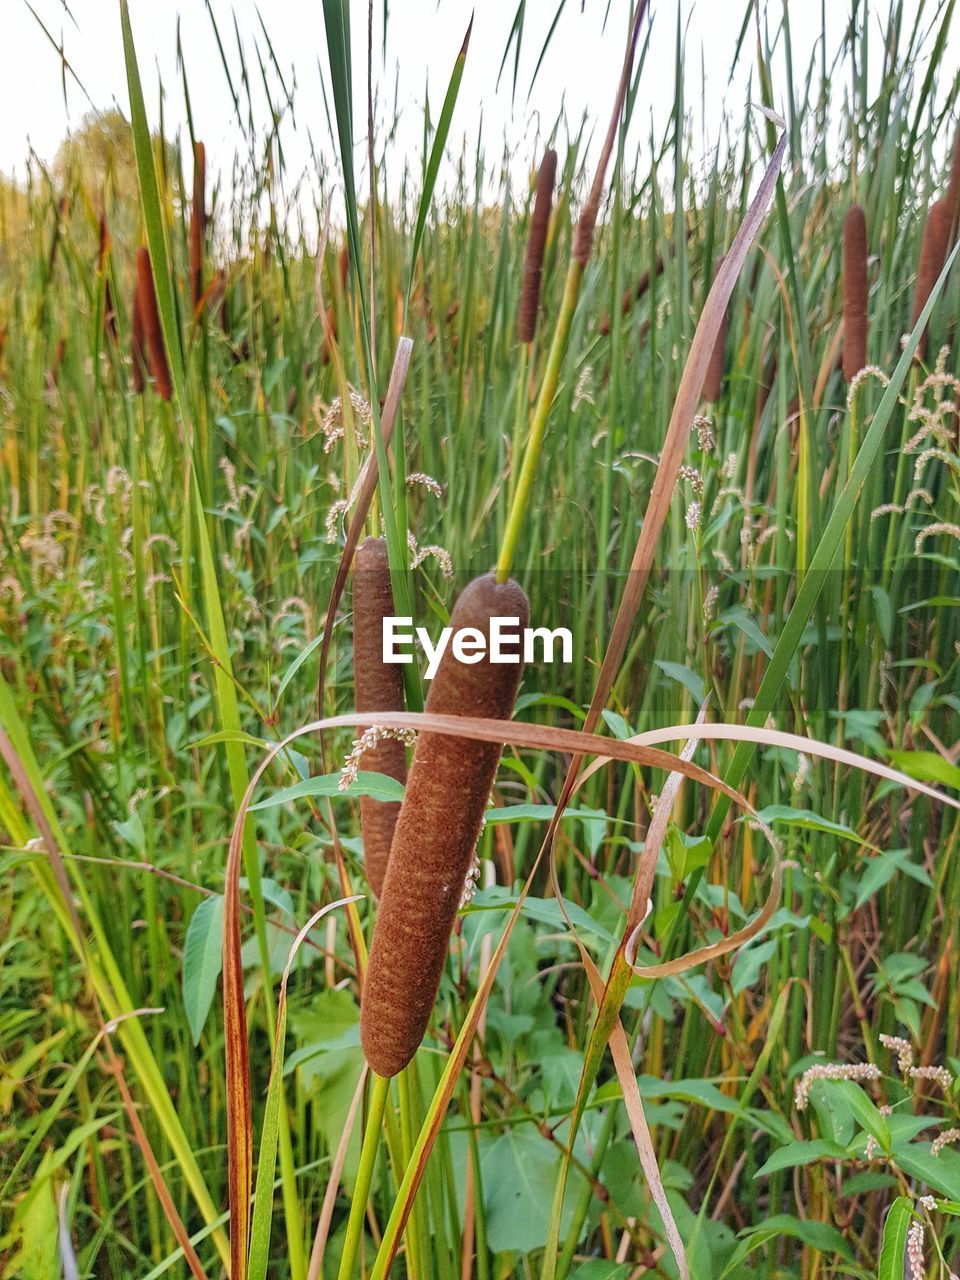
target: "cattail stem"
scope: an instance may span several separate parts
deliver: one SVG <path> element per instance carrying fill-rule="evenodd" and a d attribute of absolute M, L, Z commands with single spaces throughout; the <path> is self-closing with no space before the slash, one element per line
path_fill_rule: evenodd
<path fill-rule="evenodd" d="M 385 539 L 370 537 L 360 544 L 354 556 L 353 583 L 355 701 L 358 712 L 405 710 L 404 690 L 401 666 L 383 662 L 383 620 L 395 614 Z M 376 896 L 381 894 L 400 803 L 379 801 L 364 795 L 361 799 L 361 826 L 367 879 Z M 407 781 L 406 750 L 403 742 L 393 738 L 383 738 L 364 754 L 363 768 L 393 777 L 401 783 Z"/>
<path fill-rule="evenodd" d="M 338 1273 L 338 1280 L 349 1280 L 353 1273 L 362 1235 L 364 1218 L 381 1137 L 384 1114 L 389 1094 L 390 1078 L 371 1073 L 372 1085 L 366 1126 L 363 1138 L 356 1181 L 354 1188 Z"/>
<path fill-rule="evenodd" d="M 604 182 L 629 84 L 638 37 L 648 0 L 638 0 L 610 122 L 592 186 L 582 209 L 576 226 L 561 308 L 553 338 L 516 489 L 511 505 L 496 567 L 497 582 L 504 583 L 510 573 L 526 508 L 530 497 L 549 416 L 559 379 L 560 370 L 565 356 L 573 317 L 578 301 L 582 276 L 592 251 Z"/>
<path fill-rule="evenodd" d="M 455 921 L 501 753 L 501 745 L 424 731 L 418 740 L 395 831 L 371 948 L 361 1007 L 361 1041 L 370 1069 L 379 1075 L 394 1076 L 411 1061 L 424 1036 L 435 1003 Z M 489 656 L 493 619 L 515 619 L 520 628 L 526 627 L 530 610 L 525 594 L 515 582 L 498 583 L 490 573 L 471 581 L 457 600 L 449 622 L 454 634 L 473 628 L 484 638 L 486 649 L 479 662 L 461 663 L 451 647 L 445 651 L 426 702 L 426 713 L 510 719 L 522 670 L 521 662 L 494 663 Z"/>
<path fill-rule="evenodd" d="M 518 312 L 517 327 L 518 340 L 525 345 L 533 342 L 540 303 L 543 261 L 557 169 L 557 154 L 555 150 L 547 149 L 540 167 L 528 238 Z"/>
<path fill-rule="evenodd" d="M 865 214 L 862 206 L 853 203 L 848 210 L 844 220 L 843 237 L 843 373 L 848 384 L 867 363 L 867 232 Z"/>
<path fill-rule="evenodd" d="M 566 351 L 571 326 L 579 295 L 583 266 L 579 260 L 572 258 L 569 264 L 562 303 L 531 425 L 524 451 L 523 460 L 499 552 L 496 570 L 497 580 L 502 583 L 509 577 L 517 547 L 524 517 L 533 486 L 546 429 Z"/>
<path fill-rule="evenodd" d="M 137 283 L 140 307 L 151 371 L 157 393 L 162 400 L 169 402 L 172 397 L 172 382 L 164 344 L 152 265 L 148 249 L 142 246 L 137 253 Z"/>

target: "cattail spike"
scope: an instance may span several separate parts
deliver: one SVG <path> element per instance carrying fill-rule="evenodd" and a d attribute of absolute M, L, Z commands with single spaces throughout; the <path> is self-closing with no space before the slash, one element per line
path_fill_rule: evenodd
<path fill-rule="evenodd" d="M 353 568 L 353 635 L 356 708 L 358 712 L 405 710 L 403 682 L 400 665 L 383 662 L 383 619 L 395 614 L 385 539 L 368 537 L 356 550 Z M 383 802 L 364 796 L 361 800 L 361 823 L 367 880 L 377 897 L 381 895 L 395 826 L 400 808 L 399 802 Z M 365 752 L 362 768 L 387 775 L 403 783 L 407 776 L 406 749 L 402 741 L 389 738 L 379 741 Z"/>
<path fill-rule="evenodd" d="M 845 215 L 843 231 L 843 373 L 845 381 L 850 383 L 867 363 L 868 308 L 867 303 L 867 229 L 864 209 L 859 204 L 852 204 Z"/>
<path fill-rule="evenodd" d="M 719 400 L 721 395 L 725 364 L 724 360 L 729 306 L 723 313 L 711 354 L 703 387 L 703 398 L 709 403 L 714 403 Z M 716 264 L 715 279 L 725 259 L 721 257 Z"/>
<path fill-rule="evenodd" d="M 956 132 L 951 168 L 946 197 L 950 215 L 950 219 L 953 237 L 957 237 L 960 221 L 960 124 Z"/>
<path fill-rule="evenodd" d="M 152 266 L 148 249 L 144 247 L 137 251 L 137 280 L 140 308 L 151 372 L 157 393 L 163 401 L 170 401 L 172 394 L 172 383 L 163 338 Z"/>
<path fill-rule="evenodd" d="M 934 202 L 930 205 L 924 227 L 916 283 L 911 321 L 911 328 L 915 327 L 920 315 L 941 272 L 946 258 L 952 220 L 950 207 L 946 198 Z M 917 358 L 923 359 L 926 351 L 927 331 L 923 331 L 917 349 Z"/>
<path fill-rule="evenodd" d="M 147 369 L 145 351 L 145 331 L 139 275 L 135 282 L 132 312 L 131 345 L 131 373 L 133 389 L 137 395 L 143 394 Z"/>
<path fill-rule="evenodd" d="M 540 300 L 543 260 L 557 170 L 557 152 L 549 148 L 545 153 L 539 172 L 534 205 L 529 231 L 517 321 L 517 336 L 521 343 L 533 342 Z"/>
<path fill-rule="evenodd" d="M 206 184 L 206 168 L 205 147 L 203 142 L 196 142 L 195 149 L 193 187 L 193 200 L 190 227 L 190 268 L 192 301 L 195 315 L 199 315 L 204 294 L 203 250 L 206 221 L 205 192 Z"/>
<path fill-rule="evenodd" d="M 118 339 L 118 327 L 116 310 L 113 301 L 110 280 L 107 274 L 108 268 L 108 257 L 111 244 L 111 239 L 105 212 L 101 211 L 99 219 L 99 236 L 98 269 L 99 273 L 104 276 L 104 331 L 115 343 Z"/>
<path fill-rule="evenodd" d="M 423 731 L 418 741 L 396 827 L 371 949 L 361 1008 L 361 1041 L 370 1068 L 380 1076 L 394 1076 L 412 1059 L 425 1033 L 437 995 L 453 927 L 500 757 L 500 745 Z M 512 713 L 522 669 L 520 664 L 493 664 L 486 655 L 474 665 L 459 663 L 450 647 L 446 649 L 426 702 L 427 713 L 508 719 Z M 456 630 L 474 626 L 489 642 L 493 617 L 517 619 L 521 629 L 528 624 L 529 606 L 523 590 L 511 579 L 499 584 L 491 573 L 471 582 L 456 601 L 449 624 Z"/>

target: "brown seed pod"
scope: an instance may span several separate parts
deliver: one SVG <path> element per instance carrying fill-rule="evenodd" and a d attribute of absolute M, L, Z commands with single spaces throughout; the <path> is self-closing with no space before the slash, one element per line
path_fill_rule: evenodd
<path fill-rule="evenodd" d="M 949 208 L 952 233 L 956 236 L 960 219 L 960 127 L 958 127 L 954 145 L 951 168 L 946 199 Z"/>
<path fill-rule="evenodd" d="M 549 148 L 545 153 L 540 167 L 532 216 L 529 230 L 517 320 L 517 338 L 522 343 L 533 342 L 540 301 L 543 260 L 557 170 L 557 152 Z"/>
<path fill-rule="evenodd" d="M 418 740 L 395 832 L 372 943 L 361 1009 L 361 1041 L 370 1068 L 382 1077 L 396 1075 L 412 1059 L 425 1033 L 437 995 L 453 927 L 501 753 L 499 745 L 423 731 Z M 520 662 L 492 664 L 487 653 L 472 666 L 458 661 L 449 647 L 443 655 L 425 705 L 428 713 L 508 719 L 512 713 L 522 669 Z M 456 601 L 449 624 L 455 630 L 474 627 L 489 641 L 492 618 L 516 618 L 523 629 L 529 618 L 529 604 L 523 590 L 512 579 L 501 584 L 490 573 L 473 580 Z"/>
<path fill-rule="evenodd" d="M 383 538 L 368 537 L 356 549 L 353 566 L 353 600 L 355 699 L 357 712 L 405 710 L 404 691 L 401 666 L 383 662 L 383 619 L 395 614 L 386 544 Z M 364 796 L 361 800 L 361 823 L 367 880 L 377 897 L 381 895 L 395 827 L 400 808 L 400 802 L 383 802 Z M 361 766 L 366 770 L 385 774 L 405 783 L 407 774 L 406 751 L 404 743 L 395 739 L 383 739 L 365 752 Z"/>
<path fill-rule="evenodd" d="M 140 285 L 138 279 L 135 284 L 132 310 L 131 333 L 131 373 L 133 389 L 138 396 L 144 392 L 147 369 L 145 353 L 145 337 Z"/>
<path fill-rule="evenodd" d="M 940 199 L 930 205 L 925 223 L 919 260 L 911 321 L 911 329 L 915 327 L 920 315 L 943 268 L 948 246 L 952 217 L 947 199 Z M 917 357 L 922 360 L 926 352 L 927 330 L 923 331 L 917 349 Z"/>
<path fill-rule="evenodd" d="M 724 312 L 718 330 L 708 366 L 703 388 L 703 398 L 709 403 L 715 403 L 721 396 L 724 371 L 724 359 L 729 307 Z M 721 257 L 716 264 L 715 278 L 723 263 L 725 258 Z"/>
<path fill-rule="evenodd" d="M 170 401 L 172 394 L 172 385 L 163 338 L 151 261 L 148 249 L 144 247 L 137 251 L 137 282 L 141 314 L 151 372 L 157 393 L 165 401 Z"/>
<path fill-rule="evenodd" d="M 113 303 L 111 285 L 107 275 L 109 250 L 111 245 L 111 239 L 105 212 L 101 211 L 99 222 L 99 238 L 98 271 L 105 277 L 104 284 L 104 329 L 106 336 L 116 342 L 118 338 L 118 326 L 116 310 Z"/>
<path fill-rule="evenodd" d="M 193 186 L 193 200 L 190 227 L 190 261 L 191 295 L 195 315 L 200 313 L 204 294 L 203 247 L 206 218 L 205 199 L 206 173 L 205 146 L 201 141 L 195 144 L 195 156 Z"/>
<path fill-rule="evenodd" d="M 845 215 L 843 230 L 843 374 L 846 381 L 851 382 L 867 363 L 868 310 L 867 305 L 867 229 L 864 209 L 858 204 L 852 204 Z"/>

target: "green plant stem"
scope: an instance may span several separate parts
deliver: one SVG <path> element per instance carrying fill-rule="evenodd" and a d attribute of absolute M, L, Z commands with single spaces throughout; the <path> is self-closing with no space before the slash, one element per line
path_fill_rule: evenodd
<path fill-rule="evenodd" d="M 390 1090 L 390 1078 L 371 1073 L 372 1083 L 366 1127 L 363 1139 L 357 1176 L 338 1273 L 338 1280 L 348 1280 L 353 1274 L 363 1229 L 363 1223 L 375 1165 L 381 1139 L 384 1113 Z"/>
<path fill-rule="evenodd" d="M 561 310 L 554 333 L 529 435 L 525 446 L 523 460 L 496 566 L 497 580 L 502 582 L 509 576 L 518 543 L 523 520 L 531 495 L 550 412 L 559 382 L 560 371 L 565 357 L 573 317 L 578 300 L 583 270 L 582 263 L 572 258 L 567 273 Z"/>

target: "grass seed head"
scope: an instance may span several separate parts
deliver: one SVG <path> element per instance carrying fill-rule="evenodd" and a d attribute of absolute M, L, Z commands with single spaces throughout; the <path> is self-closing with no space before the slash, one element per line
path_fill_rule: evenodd
<path fill-rule="evenodd" d="M 385 539 L 369 537 L 356 549 L 353 568 L 353 586 L 355 699 L 357 712 L 405 710 L 402 670 L 398 664 L 384 664 L 382 650 L 383 619 L 395 613 Z M 361 822 L 367 880 L 378 898 L 381 893 L 400 804 L 396 802 L 381 802 L 365 796 L 361 800 Z M 406 750 L 403 742 L 393 738 L 382 738 L 366 750 L 363 768 L 393 777 L 403 784 L 407 776 Z"/>
<path fill-rule="evenodd" d="M 380 1076 L 396 1075 L 412 1059 L 425 1033 L 437 995 L 452 930 L 479 835 L 501 751 L 500 745 L 423 731 L 418 740 L 395 832 L 371 949 L 361 1011 L 361 1039 L 368 1064 Z M 458 662 L 450 646 L 445 651 L 427 699 L 427 713 L 508 719 L 512 713 L 522 669 L 520 663 L 492 663 L 487 654 L 472 666 Z M 518 618 L 521 629 L 529 622 L 529 604 L 523 591 L 512 579 L 499 584 L 491 573 L 473 580 L 459 596 L 449 623 L 454 630 L 473 626 L 489 640 L 492 617 Z"/>
<path fill-rule="evenodd" d="M 867 232 L 865 214 L 862 206 L 852 203 L 844 219 L 843 236 L 843 371 L 845 381 L 849 384 L 867 364 L 867 335 L 868 325 L 867 302 Z"/>
<path fill-rule="evenodd" d="M 517 322 L 517 334 L 519 342 L 528 343 L 533 341 L 540 301 L 543 261 L 557 169 L 557 152 L 549 148 L 545 154 L 540 168 L 533 211 L 529 230 Z"/>

